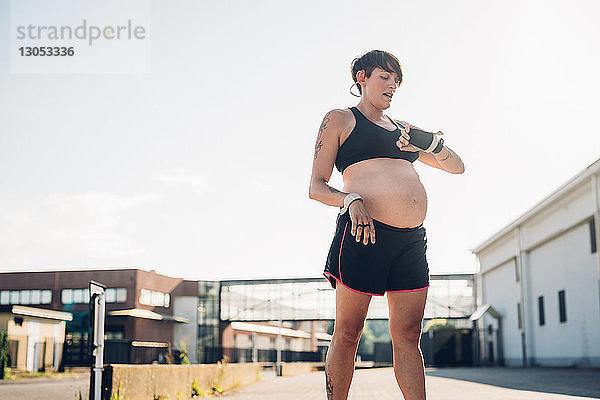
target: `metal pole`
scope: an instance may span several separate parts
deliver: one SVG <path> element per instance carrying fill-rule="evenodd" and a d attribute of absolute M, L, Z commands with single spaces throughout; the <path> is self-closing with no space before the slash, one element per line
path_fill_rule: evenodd
<path fill-rule="evenodd" d="M 95 365 L 94 369 L 95 375 L 95 381 L 94 400 L 101 400 L 102 377 L 103 365 L 104 344 L 105 312 L 105 296 L 104 291 L 97 297 L 98 319 L 98 334 L 96 338 L 95 361 Z"/>
<path fill-rule="evenodd" d="M 92 286 L 90 284 L 90 299 L 88 305 L 88 313 L 89 317 L 88 324 L 87 351 L 87 355 L 89 356 L 90 364 L 89 363 L 90 371 L 90 378 L 88 394 L 88 399 L 93 400 L 94 392 L 94 365 L 93 361 L 94 353 L 94 338 L 96 322 L 96 316 L 95 318 L 96 310 L 96 304 L 95 300 L 96 294 L 92 294 L 91 288 Z"/>
<path fill-rule="evenodd" d="M 256 343 L 257 337 L 256 332 L 252 332 L 252 362 L 254 363 L 258 362 L 258 349 L 256 345 Z"/>
<path fill-rule="evenodd" d="M 89 389 L 90 395 L 90 400 L 101 400 L 103 362 L 104 346 L 105 314 L 105 292 L 106 286 L 92 280 L 89 285 L 90 300 L 89 304 L 90 316 L 94 320 L 90 320 L 90 333 L 88 338 L 88 342 L 93 348 L 91 355 L 95 362 L 91 366 L 92 372 L 90 375 L 90 385 Z"/>
<path fill-rule="evenodd" d="M 281 310 L 280 308 L 278 323 L 278 327 L 277 342 L 276 346 L 277 350 L 276 371 L 276 375 L 278 376 L 282 376 L 281 363 L 281 345 L 282 337 L 281 333 L 282 327 L 282 321 Z"/>

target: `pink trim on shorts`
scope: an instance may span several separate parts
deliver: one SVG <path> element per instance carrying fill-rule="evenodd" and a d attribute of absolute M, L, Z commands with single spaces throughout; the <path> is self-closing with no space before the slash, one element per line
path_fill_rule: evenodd
<path fill-rule="evenodd" d="M 427 286 L 420 288 L 404 290 L 389 290 L 386 292 L 393 292 L 391 293 L 398 292 L 407 292 L 423 290 L 429 287 L 431 285 L 427 285 Z"/>
<path fill-rule="evenodd" d="M 327 271 L 322 274 L 325 275 L 327 277 L 328 275 L 335 279 L 335 281 L 345 287 L 354 292 L 367 295 L 382 296 L 383 296 L 383 294 L 379 294 L 364 292 L 351 288 L 345 284 L 339 279 Z"/>
<path fill-rule="evenodd" d="M 338 272 L 340 276 L 339 280 L 343 285 L 343 282 L 341 270 L 341 253 L 347 227 L 348 223 L 347 221 L 346 224 L 344 228 L 344 233 L 341 240 L 339 252 L 338 257 Z"/>

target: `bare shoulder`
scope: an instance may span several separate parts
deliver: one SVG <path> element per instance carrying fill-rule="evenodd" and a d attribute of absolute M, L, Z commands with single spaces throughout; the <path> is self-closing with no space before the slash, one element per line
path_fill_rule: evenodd
<path fill-rule="evenodd" d="M 328 112 L 325 116 L 323 120 L 324 123 L 329 123 L 335 125 L 339 129 L 343 130 L 354 123 L 354 116 L 349 108 L 345 108 L 343 109 L 333 109 Z"/>
<path fill-rule="evenodd" d="M 336 153 L 342 142 L 354 125 L 354 118 L 352 112 L 348 109 L 332 109 L 326 113 L 320 125 L 316 141 L 314 159 L 318 162 L 317 155 L 320 153 L 325 153 L 329 163 L 332 165 L 336 157 Z M 321 156 L 319 159 L 325 158 Z"/>
<path fill-rule="evenodd" d="M 337 143 L 336 149 L 340 146 L 344 139 L 353 128 L 355 124 L 354 116 L 349 109 L 333 109 L 328 111 L 323 118 L 319 131 L 317 141 L 324 141 L 332 143 Z"/>

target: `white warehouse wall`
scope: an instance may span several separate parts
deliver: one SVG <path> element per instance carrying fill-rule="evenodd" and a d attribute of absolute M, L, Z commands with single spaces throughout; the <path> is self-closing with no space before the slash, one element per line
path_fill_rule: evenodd
<path fill-rule="evenodd" d="M 589 222 L 597 211 L 594 204 L 593 180 L 596 173 L 598 197 L 600 199 L 600 160 L 599 160 L 474 250 L 480 267 L 479 275 L 481 287 L 480 304 L 490 303 L 502 316 L 502 334 L 505 365 L 522 365 L 522 348 L 517 316 L 517 305 L 523 289 L 524 312 L 523 321 L 525 330 L 527 358 L 527 365 L 600 367 L 600 258 L 599 251 L 591 253 Z M 496 321 L 488 314 L 481 319 L 484 339 L 482 358 L 488 358 L 487 335 L 487 324 L 496 325 Z M 565 290 L 567 321 L 559 323 L 558 290 Z M 545 326 L 539 326 L 538 296 L 544 296 Z M 521 283 L 515 280 L 516 257 L 520 248 L 522 270 Z M 498 346 L 494 343 L 495 352 Z"/>
<path fill-rule="evenodd" d="M 598 281 L 595 254 L 591 254 L 589 225 L 582 224 L 551 241 L 531 251 L 528 258 L 528 268 L 531 282 L 530 301 L 533 306 L 533 328 L 530 332 L 535 343 L 533 356 L 536 363 L 551 366 L 563 366 L 578 365 L 583 366 L 600 365 L 600 342 L 598 334 L 600 330 L 600 308 L 598 300 Z M 566 322 L 559 322 L 559 311 L 558 294 L 559 290 L 565 290 Z M 544 295 L 545 326 L 539 326 L 538 297 Z"/>
<path fill-rule="evenodd" d="M 519 300 L 517 287 L 518 283 L 515 278 L 515 261 L 513 259 L 483 274 L 482 285 L 482 294 L 483 304 L 488 303 L 492 305 L 502 316 L 502 333 L 501 333 L 504 358 L 506 365 L 515 366 L 520 366 L 522 363 L 521 336 L 518 327 L 517 308 L 517 304 Z M 485 332 L 484 336 L 487 342 L 487 327 L 490 323 L 497 329 L 497 324 L 495 318 L 485 315 L 483 320 Z M 488 359 L 488 349 L 486 345 L 483 352 Z M 494 343 L 494 350 L 497 351 L 497 343 Z M 497 354 L 494 354 L 494 359 L 497 359 Z"/>

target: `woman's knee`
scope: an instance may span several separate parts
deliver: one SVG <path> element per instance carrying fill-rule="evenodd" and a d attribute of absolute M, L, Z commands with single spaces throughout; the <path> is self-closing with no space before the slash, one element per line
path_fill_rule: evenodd
<path fill-rule="evenodd" d="M 338 323 L 335 327 L 334 332 L 334 337 L 336 341 L 349 345 L 355 345 L 359 343 L 360 338 L 363 331 L 363 324 L 342 323 Z"/>
<path fill-rule="evenodd" d="M 421 332 L 421 326 L 422 322 L 418 321 L 410 324 L 405 323 L 399 324 L 390 324 L 390 334 L 394 345 L 400 345 L 407 344 L 418 345 L 420 340 Z"/>

